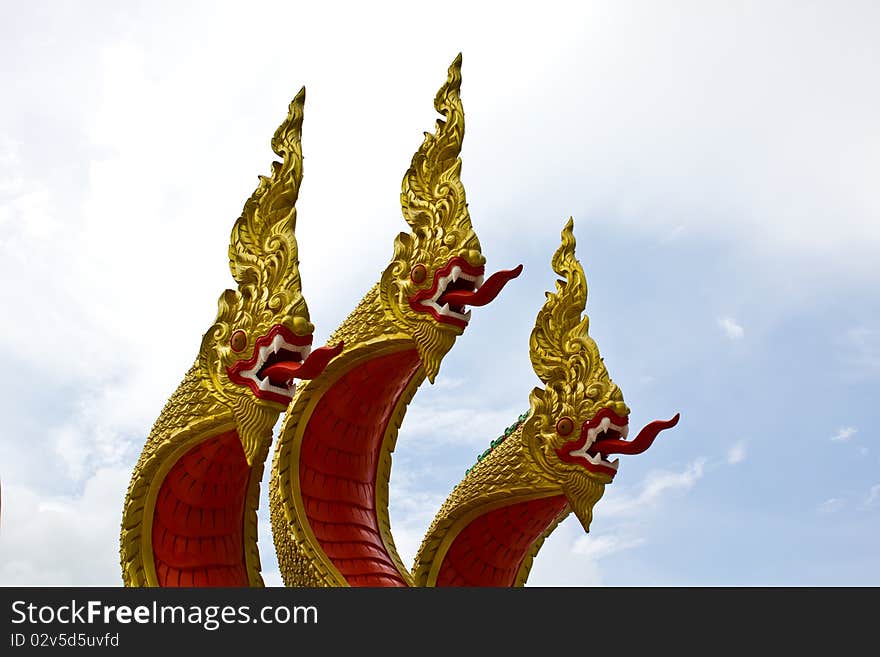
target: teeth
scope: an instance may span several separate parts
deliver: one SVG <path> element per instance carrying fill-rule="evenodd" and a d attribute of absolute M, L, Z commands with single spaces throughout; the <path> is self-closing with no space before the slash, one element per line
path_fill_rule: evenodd
<path fill-rule="evenodd" d="M 619 458 L 615 458 L 614 460 L 609 463 L 610 467 L 611 467 L 616 470 L 617 470 L 619 463 Z"/>
<path fill-rule="evenodd" d="M 440 296 L 444 293 L 449 282 L 448 276 L 445 278 L 441 278 L 438 284 L 437 289 L 434 295 L 431 300 L 436 303 L 439 299 Z"/>
<path fill-rule="evenodd" d="M 474 277 L 462 271 L 460 267 L 456 265 L 452 269 L 449 275 L 442 277 L 438 280 L 437 289 L 434 295 L 431 299 L 427 299 L 420 301 L 424 305 L 434 308 L 439 314 L 457 318 L 469 323 L 471 316 L 471 311 L 460 313 L 451 310 L 447 302 L 441 308 L 439 305 L 439 299 L 443 294 L 451 282 L 455 282 L 461 279 L 474 282 L 476 290 L 483 283 L 483 276 Z"/>
<path fill-rule="evenodd" d="M 590 456 L 592 455 L 586 455 L 587 460 L 596 465 L 600 465 L 602 461 L 600 456 L 597 452 L 597 454 Z"/>
<path fill-rule="evenodd" d="M 610 418 L 604 417 L 600 423 L 599 428 L 602 432 L 607 431 L 610 426 L 611 423 Z"/>
<path fill-rule="evenodd" d="M 626 425 L 620 431 L 621 438 L 625 439 L 626 438 L 628 434 L 629 427 L 630 426 Z"/>
<path fill-rule="evenodd" d="M 587 440 L 583 449 L 585 450 L 590 448 L 595 441 L 596 437 L 596 431 L 597 430 L 593 429 L 588 430 Z"/>
<path fill-rule="evenodd" d="M 302 363 L 307 359 L 311 352 L 311 345 L 298 346 L 290 344 L 280 335 L 276 335 L 269 345 L 260 347 L 258 354 L 258 360 L 253 369 L 241 373 L 241 375 L 254 381 L 260 390 L 292 397 L 296 389 L 295 380 L 288 381 L 282 386 L 274 385 L 268 377 L 261 378 L 256 375 L 259 369 L 265 365 L 269 354 L 276 354 L 283 349 L 291 352 L 300 353 Z"/>

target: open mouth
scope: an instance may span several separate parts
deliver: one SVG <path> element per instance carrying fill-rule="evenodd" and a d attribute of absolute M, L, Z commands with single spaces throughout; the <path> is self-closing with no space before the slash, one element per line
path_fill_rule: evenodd
<path fill-rule="evenodd" d="M 268 333 L 256 340 L 252 357 L 248 361 L 242 360 L 238 361 L 227 370 L 230 380 L 236 383 L 248 386 L 258 398 L 285 404 L 290 402 L 296 389 L 295 379 L 310 379 L 320 374 L 332 358 L 339 354 L 343 347 L 342 343 L 334 347 L 324 347 L 311 351 L 312 336 L 297 336 L 285 327 L 276 324 Z"/>
<path fill-rule="evenodd" d="M 474 267 L 460 257 L 454 257 L 446 265 L 435 272 L 431 288 L 419 291 L 408 300 L 412 309 L 418 312 L 428 312 L 439 322 L 450 324 L 462 328 L 467 327 L 472 312 L 466 306 L 482 306 L 491 302 L 500 292 L 508 281 L 519 276 L 522 270 L 522 264 L 512 270 L 504 270 L 497 272 L 484 282 L 484 266 Z"/>
<path fill-rule="evenodd" d="M 610 454 L 637 454 L 647 450 L 661 431 L 675 426 L 681 415 L 677 414 L 669 421 L 654 421 L 645 426 L 632 441 L 627 441 L 628 429 L 628 417 L 622 417 L 605 407 L 596 416 L 582 426 L 581 436 L 577 440 L 567 443 L 556 451 L 561 460 L 581 465 L 589 471 L 606 474 L 612 477 L 617 473 L 619 458 L 609 462 Z"/>

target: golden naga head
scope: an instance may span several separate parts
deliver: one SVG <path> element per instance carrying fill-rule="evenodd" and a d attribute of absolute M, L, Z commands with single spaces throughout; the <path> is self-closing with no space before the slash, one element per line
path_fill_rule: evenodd
<path fill-rule="evenodd" d="M 412 231 L 400 234 L 395 240 L 393 260 L 383 273 L 380 285 L 383 306 L 412 336 L 417 345 L 428 379 L 433 382 L 443 358 L 467 325 L 471 314 L 467 306 L 484 306 L 494 299 L 506 283 L 521 272 L 521 266 L 509 271 L 500 271 L 484 281 L 485 259 L 471 223 L 460 176 L 461 164 L 460 154 L 464 133 L 464 113 L 459 93 L 461 82 L 461 57 L 460 53 L 449 68 L 447 80 L 435 96 L 434 107 L 445 118 L 437 120 L 435 134 L 426 133 L 423 144 L 415 154 L 402 182 L 401 204 L 404 217 Z"/>
<path fill-rule="evenodd" d="M 291 401 L 295 387 L 293 378 L 308 379 L 318 375 L 342 347 L 311 350 L 313 326 L 302 294 L 295 234 L 296 212 L 295 206 L 302 178 L 301 132 L 305 91 L 304 87 L 291 102 L 287 117 L 274 134 L 271 144 L 273 151 L 283 159 L 273 162 L 271 177 L 260 176 L 258 187 L 246 203 L 232 230 L 229 251 L 230 270 L 237 284 L 236 290 L 226 289 L 219 298 L 217 320 L 203 337 L 199 360 L 200 369 L 210 388 L 221 400 L 234 408 L 239 419 L 260 416 L 262 411 L 276 417 Z M 245 451 L 250 462 L 257 445 L 245 444 Z"/>
<path fill-rule="evenodd" d="M 588 532 L 593 508 L 617 472 L 618 459 L 610 460 L 612 454 L 636 454 L 648 449 L 661 430 L 677 425 L 679 415 L 668 421 L 656 421 L 649 424 L 632 441 L 627 441 L 629 412 L 620 389 L 610 378 L 595 342 L 588 334 L 589 318 L 584 312 L 587 296 L 587 286 L 583 268 L 575 256 L 574 221 L 570 218 L 562 232 L 562 242 L 552 259 L 553 270 L 563 279 L 556 282 L 556 293 L 547 293 L 547 300 L 538 315 L 530 340 L 530 356 L 534 371 L 545 385 L 544 389 L 534 388 L 530 396 L 530 416 L 524 426 L 522 436 L 531 455 L 542 474 L 562 488 L 572 509 Z"/>

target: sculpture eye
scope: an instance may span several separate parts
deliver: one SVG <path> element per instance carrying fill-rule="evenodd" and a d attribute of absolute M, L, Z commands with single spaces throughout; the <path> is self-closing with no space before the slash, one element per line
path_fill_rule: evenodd
<path fill-rule="evenodd" d="M 427 277 L 427 271 L 426 267 L 422 264 L 416 264 L 411 271 L 411 279 L 414 283 L 419 284 L 423 283 Z"/>
<path fill-rule="evenodd" d="M 234 331 L 230 338 L 230 346 L 234 352 L 241 352 L 247 345 L 247 335 L 242 329 Z"/>
<path fill-rule="evenodd" d="M 563 417 L 557 422 L 556 426 L 556 430 L 559 435 L 564 436 L 571 434 L 574 429 L 574 423 L 572 419 L 568 417 Z"/>

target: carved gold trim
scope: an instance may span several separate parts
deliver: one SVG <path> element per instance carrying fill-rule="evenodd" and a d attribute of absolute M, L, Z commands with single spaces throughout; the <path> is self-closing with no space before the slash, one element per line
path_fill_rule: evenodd
<path fill-rule="evenodd" d="M 301 337 L 314 331 L 302 293 L 298 263 L 298 248 L 294 232 L 296 220 L 296 202 L 302 178 L 301 132 L 305 92 L 303 88 L 289 104 L 287 115 L 274 134 L 270 147 L 283 161 L 273 161 L 270 176 L 260 176 L 258 186 L 246 202 L 232 228 L 228 250 L 229 269 L 238 287 L 223 291 L 218 300 L 218 313 L 213 325 L 203 334 L 196 362 L 160 413 L 135 465 L 124 505 L 120 544 L 120 556 L 124 584 L 158 586 L 152 547 L 152 526 L 155 504 L 164 479 L 177 460 L 197 443 L 223 431 L 237 431 L 249 468 L 243 523 L 244 557 L 250 585 L 262 585 L 257 547 L 257 515 L 260 479 L 271 442 L 271 430 L 285 404 L 257 397 L 252 390 L 229 379 L 230 368 L 255 350 L 257 340 L 278 324 Z M 242 343 L 233 349 L 229 339 L 234 333 L 242 336 Z"/>
<path fill-rule="evenodd" d="M 155 508 L 159 492 L 167 474 L 182 456 L 198 444 L 216 435 L 235 429 L 236 424 L 233 418 L 224 416 L 209 416 L 170 436 L 160 449 L 149 461 L 140 473 L 142 479 L 150 481 L 144 495 L 132 496 L 126 510 L 126 517 L 131 506 L 136 508 L 139 501 L 143 499 L 142 514 L 137 530 L 140 534 L 138 539 L 139 554 L 131 549 L 123 551 L 123 564 L 140 564 L 144 582 L 131 582 L 132 584 L 154 587 L 158 586 L 152 543 L 152 530 Z M 130 542 L 127 547 L 133 547 Z"/>

